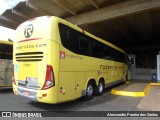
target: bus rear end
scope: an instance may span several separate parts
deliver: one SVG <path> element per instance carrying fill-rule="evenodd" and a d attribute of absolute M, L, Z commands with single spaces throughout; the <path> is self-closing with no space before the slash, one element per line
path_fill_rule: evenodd
<path fill-rule="evenodd" d="M 51 30 L 52 23 L 50 17 L 45 16 L 45 17 L 34 18 L 23 23 L 17 28 L 16 33 L 16 37 L 14 42 L 13 55 L 14 71 L 12 79 L 13 85 L 13 90 L 16 95 L 24 97 L 31 100 L 40 102 L 49 103 L 56 103 L 57 99 L 57 89 L 55 84 L 57 84 L 55 81 L 57 74 L 58 64 L 56 59 L 59 57 L 54 53 L 58 50 L 58 46 L 57 43 L 52 40 L 51 40 L 50 36 L 52 35 Z"/>
<path fill-rule="evenodd" d="M 12 69 L 13 71 L 12 64 L 12 56 L 13 48 L 13 44 L 12 42 L 0 40 L 0 88 L 6 88 L 10 87 L 8 88 L 12 87 Z"/>

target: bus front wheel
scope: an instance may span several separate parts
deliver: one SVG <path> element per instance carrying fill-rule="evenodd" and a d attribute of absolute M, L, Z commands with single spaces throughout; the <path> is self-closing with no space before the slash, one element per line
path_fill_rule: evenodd
<path fill-rule="evenodd" d="M 84 100 L 89 100 L 93 97 L 94 91 L 94 86 L 93 82 L 90 81 L 90 83 L 89 81 L 86 89 L 85 92 Z"/>

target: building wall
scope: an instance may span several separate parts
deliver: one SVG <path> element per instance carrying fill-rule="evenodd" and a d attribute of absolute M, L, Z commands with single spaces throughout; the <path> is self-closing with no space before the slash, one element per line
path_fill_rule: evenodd
<path fill-rule="evenodd" d="M 152 80 L 152 76 L 153 74 L 157 74 L 157 69 L 151 69 L 141 68 L 131 67 L 131 80 Z"/>

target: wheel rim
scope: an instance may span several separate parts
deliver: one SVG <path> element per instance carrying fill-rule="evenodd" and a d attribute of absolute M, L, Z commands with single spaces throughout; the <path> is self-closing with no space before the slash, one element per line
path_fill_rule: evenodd
<path fill-rule="evenodd" d="M 90 85 L 87 87 L 87 91 L 86 91 L 88 96 L 92 96 L 93 92 L 93 88 L 92 85 Z"/>
<path fill-rule="evenodd" d="M 103 90 L 103 84 L 100 82 L 98 86 L 99 93 L 101 93 Z"/>

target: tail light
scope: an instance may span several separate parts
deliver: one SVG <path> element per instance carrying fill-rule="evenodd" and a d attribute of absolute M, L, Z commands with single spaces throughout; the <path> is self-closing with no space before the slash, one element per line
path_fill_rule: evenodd
<path fill-rule="evenodd" d="M 16 85 L 15 77 L 14 76 L 14 65 L 12 65 L 12 83 Z"/>
<path fill-rule="evenodd" d="M 42 88 L 42 90 L 48 89 L 55 85 L 54 75 L 52 66 L 51 65 L 47 65 L 46 72 L 46 76 L 44 84 Z"/>

